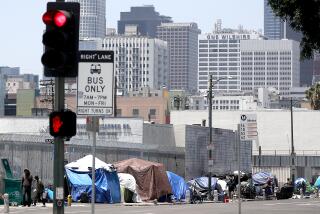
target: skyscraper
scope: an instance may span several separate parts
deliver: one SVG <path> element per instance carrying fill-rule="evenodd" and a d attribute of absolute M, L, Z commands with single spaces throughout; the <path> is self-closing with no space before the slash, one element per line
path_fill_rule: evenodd
<path fill-rule="evenodd" d="M 201 32 L 198 28 L 197 23 L 163 23 L 157 27 L 157 35 L 159 39 L 163 40 L 168 42 L 169 53 L 170 57 L 170 69 L 169 88 L 183 90 L 191 92 L 197 92 L 197 87 L 198 51 L 198 36 Z"/>
<path fill-rule="evenodd" d="M 239 92 L 241 88 L 241 84 L 240 80 L 241 76 L 241 69 L 240 64 L 241 62 L 240 45 L 241 40 L 254 40 L 263 39 L 262 35 L 256 32 L 242 29 L 228 29 L 222 28 L 221 19 L 215 25 L 215 30 L 211 33 L 199 35 L 199 47 L 198 90 L 205 93 L 208 89 L 209 74 L 212 74 L 214 81 L 221 78 L 225 79 L 216 84 L 215 83 L 213 89 L 215 93 L 219 91 L 225 93 Z M 232 79 L 228 79 L 228 77 L 232 77 Z"/>
<path fill-rule="evenodd" d="M 114 57 L 115 76 L 117 77 L 117 82 L 118 90 L 122 90 L 126 94 L 133 91 L 138 91 L 145 87 L 149 87 L 151 89 L 159 89 L 168 85 L 168 77 L 169 63 L 167 42 L 158 39 L 139 36 L 116 35 L 112 36 L 107 36 L 103 41 L 102 48 L 108 50 L 113 50 L 115 54 Z"/>
<path fill-rule="evenodd" d="M 275 40 L 280 39 L 282 39 L 284 35 L 284 28 L 283 21 L 281 21 L 281 19 L 274 14 L 271 8 L 268 4 L 268 0 L 264 0 L 264 35 L 269 39 Z"/>
<path fill-rule="evenodd" d="M 146 6 L 135 7 L 131 7 L 130 12 L 121 12 L 120 15 L 120 19 L 118 22 L 118 34 L 125 34 L 125 27 L 129 25 L 133 25 L 137 26 L 139 35 L 143 36 L 156 37 L 157 26 L 161 25 L 161 23 L 170 23 L 172 22 L 171 17 L 161 15 L 157 12 L 155 10 L 154 6 L 150 5 L 144 5 Z"/>
<path fill-rule="evenodd" d="M 293 30 L 287 22 L 283 22 L 279 17 L 275 16 L 275 15 L 271 8 L 268 4 L 268 0 L 264 0 L 264 36 L 271 40 L 284 39 L 294 40 L 300 42 L 301 42 L 302 36 L 301 32 L 297 32 Z M 300 86 L 309 86 L 312 84 L 313 68 L 313 60 L 311 59 L 309 60 L 305 60 L 301 61 L 300 66 Z"/>
<path fill-rule="evenodd" d="M 106 0 L 66 0 L 69 2 L 79 2 L 80 4 L 80 39 L 83 38 L 104 38 L 106 35 Z"/>
<path fill-rule="evenodd" d="M 275 88 L 281 96 L 289 97 L 291 88 L 299 86 L 300 69 L 299 56 L 300 55 L 299 42 L 292 40 L 240 40 L 241 62 L 241 91 L 254 94 L 258 88 Z"/>

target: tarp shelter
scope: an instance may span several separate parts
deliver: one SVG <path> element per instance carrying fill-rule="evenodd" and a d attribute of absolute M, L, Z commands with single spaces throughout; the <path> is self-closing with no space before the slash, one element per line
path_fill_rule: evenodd
<path fill-rule="evenodd" d="M 119 203 L 121 200 L 120 185 L 118 176 L 116 171 L 112 164 L 108 164 L 102 161 L 95 157 L 96 179 L 95 183 L 96 189 L 96 202 L 101 203 Z M 71 188 L 71 194 L 74 201 L 78 201 L 82 192 L 87 192 L 90 198 L 92 193 L 92 177 L 91 173 L 92 161 L 92 155 L 88 155 L 74 162 L 65 165 L 66 172 L 69 184 Z"/>
<path fill-rule="evenodd" d="M 199 177 L 197 178 L 196 178 L 192 180 L 188 181 L 188 185 L 190 186 L 190 185 L 195 187 L 201 190 L 208 190 L 208 185 L 209 187 L 208 181 L 209 181 L 208 177 Z M 213 177 L 211 177 L 211 188 L 213 191 L 216 187 L 217 182 L 217 178 Z"/>
<path fill-rule="evenodd" d="M 320 188 L 320 175 L 315 182 L 314 185 L 315 187 Z"/>
<path fill-rule="evenodd" d="M 160 198 L 162 196 L 167 195 L 172 193 L 170 184 L 169 183 L 168 178 L 166 174 L 165 168 L 163 164 L 147 161 L 135 158 L 121 161 L 114 164 L 118 172 L 131 174 L 135 178 L 137 185 L 137 191 L 139 195 L 143 201 L 151 200 Z"/>
<path fill-rule="evenodd" d="M 138 194 L 137 190 L 137 186 L 135 178 L 131 175 L 126 173 L 118 173 L 119 183 L 120 181 L 120 186 L 124 187 L 126 189 L 130 190 L 133 194 L 131 200 L 134 202 L 142 202 L 140 196 Z"/>
<path fill-rule="evenodd" d="M 95 183 L 96 191 L 96 203 L 120 203 L 121 199 L 120 186 L 118 177 L 116 172 L 109 172 L 101 168 L 96 170 L 96 179 Z M 85 172 L 78 172 L 67 169 L 66 170 L 67 177 L 73 201 L 79 201 L 82 193 L 86 192 L 90 199 L 92 196 L 92 178 L 91 173 Z"/>
<path fill-rule="evenodd" d="M 90 172 L 92 167 L 92 160 L 93 156 L 91 155 L 86 155 L 86 156 L 78 160 L 65 165 L 65 168 L 69 169 L 73 171 L 82 172 Z M 107 170 L 108 171 L 115 171 L 113 166 L 112 164 L 108 164 L 104 162 L 97 158 L 95 158 L 95 169 L 103 168 Z"/>
<path fill-rule="evenodd" d="M 113 171 L 114 172 L 109 172 L 104 169 L 101 168 L 96 170 L 96 179 L 95 183 L 96 189 L 96 202 L 101 203 L 120 203 L 121 201 L 120 185 L 119 180 L 117 174 L 117 172 Z M 89 191 L 89 195 L 91 195 L 93 191 Z M 91 187 L 90 190 L 92 190 Z"/>
<path fill-rule="evenodd" d="M 259 172 L 252 175 L 252 180 L 254 185 L 262 185 L 267 183 L 269 179 L 273 179 L 273 177 L 271 173 L 265 172 Z"/>
<path fill-rule="evenodd" d="M 294 183 L 296 187 L 297 186 L 303 185 L 302 184 L 302 182 L 306 183 L 307 182 L 306 179 L 302 178 L 297 178 Z"/>
<path fill-rule="evenodd" d="M 185 199 L 187 187 L 187 185 L 183 178 L 176 174 L 172 172 L 167 171 L 166 174 L 167 172 L 168 179 L 171 186 L 172 192 L 176 200 L 180 200 Z"/>
<path fill-rule="evenodd" d="M 70 188 L 70 190 L 73 201 L 79 201 L 80 199 L 80 197 L 83 192 L 87 192 L 91 191 L 92 186 L 92 180 L 88 173 L 77 173 L 72 171 L 68 169 L 66 169 L 66 173 L 68 181 Z"/>

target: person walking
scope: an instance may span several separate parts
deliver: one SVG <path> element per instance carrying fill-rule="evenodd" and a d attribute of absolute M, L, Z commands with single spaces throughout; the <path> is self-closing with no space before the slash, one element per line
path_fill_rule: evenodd
<path fill-rule="evenodd" d="M 22 178 L 22 183 L 21 181 L 22 186 L 22 190 L 23 196 L 22 194 L 23 200 L 23 206 L 26 206 L 26 204 L 29 208 L 31 205 L 31 189 L 33 178 L 29 170 L 28 169 L 24 169 L 24 176 Z"/>
<path fill-rule="evenodd" d="M 35 175 L 36 185 L 36 196 L 34 201 L 34 205 L 36 205 L 36 202 L 42 202 L 43 206 L 42 204 L 43 207 L 47 206 L 45 204 L 45 198 L 43 196 L 45 192 L 44 184 L 42 182 L 37 175 L 36 177 Z"/>

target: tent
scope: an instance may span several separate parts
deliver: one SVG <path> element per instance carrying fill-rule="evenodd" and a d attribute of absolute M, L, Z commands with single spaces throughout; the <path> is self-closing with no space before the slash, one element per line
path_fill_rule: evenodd
<path fill-rule="evenodd" d="M 201 190 L 208 190 L 208 184 L 209 186 L 208 181 L 209 181 L 208 177 L 198 177 L 198 178 L 188 181 L 188 185 L 191 186 L 195 186 L 193 187 L 197 188 Z M 211 188 L 213 191 L 216 187 L 217 181 L 218 179 L 214 177 L 211 177 Z"/>
<path fill-rule="evenodd" d="M 73 201 L 79 201 L 80 199 L 81 193 L 85 192 L 89 192 L 89 190 L 91 191 L 92 180 L 90 176 L 86 173 L 82 174 L 74 172 L 68 169 L 66 169 L 66 173 L 70 188 L 70 190 Z"/>
<path fill-rule="evenodd" d="M 73 171 L 82 172 L 90 172 L 92 167 L 92 160 L 93 156 L 92 155 L 88 155 L 84 157 L 68 164 L 64 166 L 64 167 Z M 95 169 L 103 168 L 107 170 L 108 171 L 115 171 L 115 170 L 112 164 L 108 164 L 104 162 L 97 158 L 95 158 Z"/>
<path fill-rule="evenodd" d="M 119 180 L 117 174 L 117 172 L 113 171 L 114 172 L 109 172 L 104 169 L 101 168 L 96 170 L 96 179 L 95 183 L 96 189 L 96 202 L 99 203 L 106 203 L 104 202 L 111 203 L 120 203 L 121 201 L 120 185 Z M 92 195 L 91 191 L 92 189 L 90 187 L 89 195 Z"/>
<path fill-rule="evenodd" d="M 306 183 L 307 182 L 306 179 L 302 178 L 297 178 L 294 183 L 296 187 L 299 186 L 303 185 L 302 184 L 302 182 Z"/>
<path fill-rule="evenodd" d="M 120 188 L 119 180 L 116 172 L 109 172 L 101 168 L 96 170 L 96 180 L 95 184 L 96 190 L 96 203 L 120 203 L 121 199 Z M 92 178 L 91 173 L 85 172 L 80 172 L 72 171 L 66 168 L 66 173 L 71 194 L 73 201 L 79 201 L 82 193 L 87 193 L 90 198 L 92 197 Z"/>
<path fill-rule="evenodd" d="M 123 187 L 128 190 L 132 192 L 132 194 L 133 194 L 131 199 L 129 199 L 133 201 L 134 202 L 142 202 L 140 196 L 138 195 L 136 182 L 135 178 L 131 175 L 126 173 L 118 173 L 119 183 L 120 181 L 120 186 Z"/>
<path fill-rule="evenodd" d="M 112 164 L 107 164 L 95 157 L 95 164 L 96 172 L 95 170 L 96 179 L 95 183 L 96 189 L 96 202 L 101 203 L 119 203 L 121 200 L 120 185 L 118 176 L 116 171 Z M 92 192 L 92 176 L 91 172 L 92 162 L 92 155 L 88 155 L 74 162 L 65 165 L 66 174 L 72 197 L 74 201 L 79 201 L 81 193 L 86 192 L 91 198 Z"/>
<path fill-rule="evenodd" d="M 160 198 L 162 196 L 167 195 L 172 193 L 171 188 L 166 173 L 165 168 L 163 164 L 147 161 L 135 158 L 125 160 L 118 162 L 114 164 L 118 172 L 131 174 L 135 178 L 137 185 L 137 191 L 139 195 L 143 201 L 151 200 Z"/>
<path fill-rule="evenodd" d="M 185 199 L 186 195 L 187 185 L 183 178 L 176 174 L 172 172 L 167 171 L 166 174 L 167 172 L 168 179 L 171 186 L 172 192 L 176 200 L 180 201 L 181 199 Z"/>
<path fill-rule="evenodd" d="M 319 189 L 320 187 L 320 175 L 315 182 L 314 185 L 316 187 Z"/>
<path fill-rule="evenodd" d="M 269 179 L 273 179 L 274 177 L 271 173 L 265 172 L 259 172 L 252 175 L 252 180 L 254 185 L 262 185 L 267 183 Z"/>
<path fill-rule="evenodd" d="M 227 184 L 228 183 L 224 180 L 218 179 L 217 183 L 221 186 L 222 190 L 222 191 L 226 191 L 228 189 Z"/>

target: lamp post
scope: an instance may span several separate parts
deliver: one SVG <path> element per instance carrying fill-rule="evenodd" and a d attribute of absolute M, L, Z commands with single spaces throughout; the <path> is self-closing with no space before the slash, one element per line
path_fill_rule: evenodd
<path fill-rule="evenodd" d="M 291 96 L 290 102 L 290 106 L 291 120 L 291 148 L 290 161 L 290 165 L 291 181 L 294 183 L 296 171 L 295 156 L 294 142 L 293 135 L 293 130 L 294 132 L 293 127 L 293 101 Z"/>
<path fill-rule="evenodd" d="M 231 76 L 223 77 L 218 79 L 213 82 L 212 75 L 213 74 L 210 74 L 209 79 L 209 88 L 208 92 L 209 106 L 208 112 L 209 122 L 209 136 L 208 155 L 208 196 L 209 200 L 212 200 L 211 182 L 212 172 L 211 167 L 212 169 L 213 163 L 213 159 L 212 155 L 213 151 L 212 134 L 212 97 L 213 99 L 212 91 L 215 83 L 217 83 L 222 80 L 227 79 L 232 79 L 232 77 Z"/>

